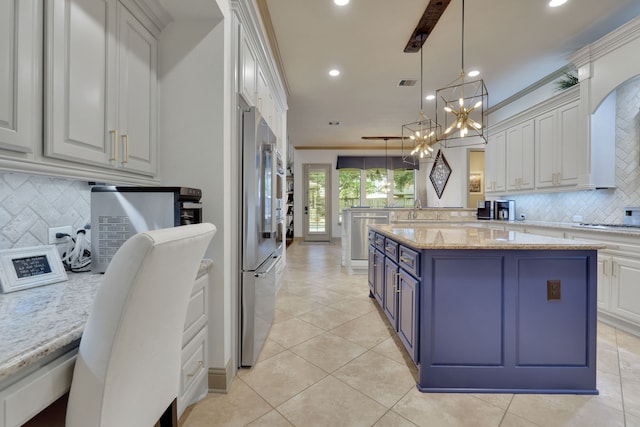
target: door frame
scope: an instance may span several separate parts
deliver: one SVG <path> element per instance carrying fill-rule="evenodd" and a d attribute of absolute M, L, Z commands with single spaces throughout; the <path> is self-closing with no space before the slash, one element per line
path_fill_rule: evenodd
<path fill-rule="evenodd" d="M 306 242 L 328 242 L 332 240 L 332 188 L 331 184 L 332 172 L 332 164 L 323 164 L 306 163 L 302 165 L 303 178 L 302 181 L 302 199 L 303 205 L 302 212 L 303 240 Z M 309 233 L 309 170 L 324 170 L 326 174 L 325 191 L 325 231 L 322 233 Z"/>

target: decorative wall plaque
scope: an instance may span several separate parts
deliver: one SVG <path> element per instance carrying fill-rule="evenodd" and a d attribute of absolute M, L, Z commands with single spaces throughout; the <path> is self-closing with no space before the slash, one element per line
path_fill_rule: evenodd
<path fill-rule="evenodd" d="M 441 150 L 439 150 L 436 156 L 432 169 L 430 173 L 430 179 L 438 197 L 439 200 L 442 195 L 448 180 L 450 176 L 452 171 L 445 157 Z"/>
<path fill-rule="evenodd" d="M 25 248 L 9 249 L 0 251 L 0 285 L 2 292 L 6 293 L 48 284 L 67 280 L 67 276 L 56 247 L 52 245 L 42 246 Z"/>

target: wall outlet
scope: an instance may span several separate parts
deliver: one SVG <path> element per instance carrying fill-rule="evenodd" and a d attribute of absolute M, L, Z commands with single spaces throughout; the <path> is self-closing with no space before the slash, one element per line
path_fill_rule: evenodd
<path fill-rule="evenodd" d="M 519 215 L 519 219 L 521 220 L 525 220 L 526 218 L 526 214 L 524 213 L 520 213 Z"/>
<path fill-rule="evenodd" d="M 583 217 L 580 215 L 575 215 L 572 217 L 572 221 L 578 223 L 583 221 Z"/>
<path fill-rule="evenodd" d="M 71 226 L 61 226 L 59 227 L 53 227 L 48 229 L 48 244 L 58 244 L 67 242 L 66 237 L 58 238 L 57 239 L 56 234 L 60 233 L 67 234 L 72 236 L 73 230 Z"/>
<path fill-rule="evenodd" d="M 547 283 L 547 300 L 549 301 L 556 300 L 560 300 L 561 298 L 561 281 L 559 280 L 548 280 Z"/>

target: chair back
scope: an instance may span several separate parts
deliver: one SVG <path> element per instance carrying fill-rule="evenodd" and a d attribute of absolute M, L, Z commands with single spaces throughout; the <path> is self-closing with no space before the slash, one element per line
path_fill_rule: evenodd
<path fill-rule="evenodd" d="M 179 393 L 182 336 L 188 303 L 201 261 L 216 230 L 215 226 L 206 223 L 149 231 L 134 235 L 121 246 L 110 262 L 98 291 L 82 336 L 73 376 L 66 417 L 66 427 L 134 427 L 153 426 Z"/>

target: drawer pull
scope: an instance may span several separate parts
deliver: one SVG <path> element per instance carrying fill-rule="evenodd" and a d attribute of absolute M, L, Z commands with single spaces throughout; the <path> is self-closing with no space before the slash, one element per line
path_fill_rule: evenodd
<path fill-rule="evenodd" d="M 187 377 L 191 378 L 192 377 L 196 375 L 200 370 L 203 367 L 204 363 L 201 359 L 199 362 L 198 360 L 197 366 L 192 373 L 187 374 Z"/>
<path fill-rule="evenodd" d="M 110 160 L 117 160 L 118 143 L 117 142 L 118 138 L 117 134 L 117 130 L 110 130 L 109 132 L 112 136 L 112 152 L 113 154 Z"/>
<path fill-rule="evenodd" d="M 403 256 L 400 256 L 400 260 L 405 263 L 412 265 L 413 264 L 413 260 L 414 259 Z"/>
<path fill-rule="evenodd" d="M 388 246 L 386 247 L 385 248 L 386 252 L 390 253 L 394 253 L 393 248 Z"/>

